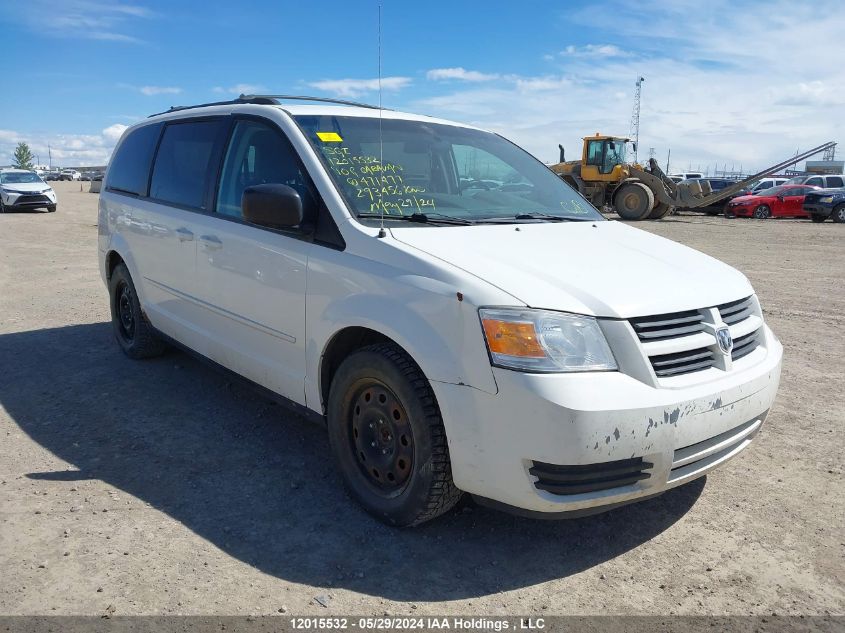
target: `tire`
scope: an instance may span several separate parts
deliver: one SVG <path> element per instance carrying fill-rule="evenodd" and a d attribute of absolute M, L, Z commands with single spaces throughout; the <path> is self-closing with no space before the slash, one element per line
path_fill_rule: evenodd
<path fill-rule="evenodd" d="M 6 211 L 5 205 L 4 204 L 2 200 L 2 198 L 0 198 L 0 214 L 4 214 Z"/>
<path fill-rule="evenodd" d="M 671 212 L 673 208 L 672 206 L 658 201 L 654 206 L 654 207 L 648 215 L 648 219 L 661 219 L 667 215 Z"/>
<path fill-rule="evenodd" d="M 329 445 L 347 490 L 366 510 L 383 522 L 395 526 L 414 526 L 435 518 L 451 509 L 464 494 L 453 483 L 445 429 L 434 394 L 426 377 L 407 353 L 393 343 L 379 343 L 358 350 L 342 362 L 331 383 L 327 408 Z"/>
<path fill-rule="evenodd" d="M 770 209 L 768 205 L 762 204 L 755 208 L 752 214 L 754 218 L 759 219 L 766 219 L 771 217 L 771 213 Z"/>
<path fill-rule="evenodd" d="M 845 204 L 843 204 L 838 206 L 832 211 L 831 216 L 833 222 L 838 223 L 845 223 Z"/>
<path fill-rule="evenodd" d="M 109 291 L 112 322 L 115 338 L 125 354 L 131 358 L 138 359 L 148 358 L 160 355 L 167 349 L 166 344 L 157 337 L 142 312 L 133 281 L 125 265 L 121 263 L 114 270 L 109 281 Z"/>
<path fill-rule="evenodd" d="M 817 214 L 811 214 L 811 219 L 813 223 L 821 223 L 825 221 L 826 220 L 826 216 Z"/>
<path fill-rule="evenodd" d="M 57 208 L 57 205 L 47 206 L 47 210 L 49 213 L 53 213 L 56 212 Z"/>
<path fill-rule="evenodd" d="M 621 186 L 614 196 L 614 208 L 619 216 L 624 220 L 635 221 L 646 219 L 654 206 L 654 199 L 653 192 L 644 184 L 637 182 L 630 182 Z"/>

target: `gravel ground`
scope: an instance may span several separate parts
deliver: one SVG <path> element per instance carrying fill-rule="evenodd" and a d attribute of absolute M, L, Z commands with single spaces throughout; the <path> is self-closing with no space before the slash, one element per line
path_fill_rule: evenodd
<path fill-rule="evenodd" d="M 683 215 L 638 226 L 721 258 L 744 272 L 756 287 L 768 321 L 785 345 L 785 363 L 777 402 L 757 439 L 743 454 L 708 477 L 657 498 L 594 517 L 560 522 L 530 521 L 467 504 L 419 529 L 397 531 L 373 521 L 345 496 L 327 454 L 325 432 L 180 353 L 145 362 L 127 360 L 111 339 L 106 294 L 96 266 L 96 194 L 79 192 L 80 183 L 56 183 L 59 212 L 0 215 L 0 613 L 5 614 L 347 614 L 842 614 L 845 610 L 843 443 L 845 353 L 844 226 L 787 220 L 751 221 Z"/>

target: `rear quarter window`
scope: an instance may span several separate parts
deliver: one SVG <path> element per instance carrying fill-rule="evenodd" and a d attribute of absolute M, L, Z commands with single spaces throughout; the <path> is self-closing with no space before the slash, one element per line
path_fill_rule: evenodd
<path fill-rule="evenodd" d="M 161 124 L 154 124 L 141 127 L 131 131 L 118 148 L 110 163 L 106 185 L 107 189 L 141 196 L 146 195 L 146 190 L 149 177 L 151 160 L 160 132 Z"/>

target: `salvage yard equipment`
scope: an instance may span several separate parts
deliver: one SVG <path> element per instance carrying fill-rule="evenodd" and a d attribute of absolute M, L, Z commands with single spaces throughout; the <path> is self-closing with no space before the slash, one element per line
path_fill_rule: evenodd
<path fill-rule="evenodd" d="M 560 145 L 561 161 L 550 168 L 599 209 L 610 205 L 622 219 L 629 220 L 660 219 L 669 213 L 674 206 L 692 209 L 709 206 L 727 198 L 754 182 L 799 161 L 824 151 L 833 146 L 835 142 L 828 142 L 770 167 L 720 190 L 715 193 L 706 181 L 691 180 L 681 183 L 674 183 L 659 167 L 656 160 L 650 159 L 647 167 L 625 161 L 626 144 L 631 139 L 598 134 L 584 139 L 581 161 L 564 161 L 564 149 Z"/>

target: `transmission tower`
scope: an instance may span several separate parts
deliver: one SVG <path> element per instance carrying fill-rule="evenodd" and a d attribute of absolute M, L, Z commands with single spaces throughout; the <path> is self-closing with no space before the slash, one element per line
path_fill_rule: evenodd
<path fill-rule="evenodd" d="M 833 144 L 832 146 L 825 150 L 823 156 L 822 161 L 831 161 L 835 160 L 836 144 Z"/>
<path fill-rule="evenodd" d="M 639 142 L 640 113 L 641 95 L 642 84 L 645 80 L 644 77 L 639 76 L 636 82 L 635 98 L 631 120 L 631 136 L 634 142 L 634 162 L 637 162 L 637 157 Z"/>

